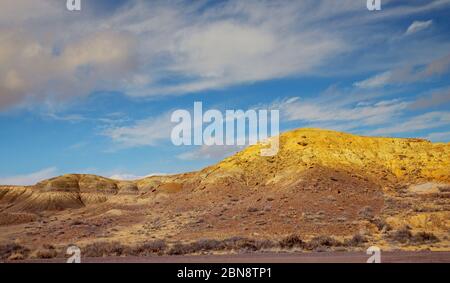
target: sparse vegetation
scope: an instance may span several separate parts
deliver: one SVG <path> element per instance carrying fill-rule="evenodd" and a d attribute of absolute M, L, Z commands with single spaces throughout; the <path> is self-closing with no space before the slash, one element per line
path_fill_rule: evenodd
<path fill-rule="evenodd" d="M 19 252 L 20 253 L 15 253 L 11 254 L 8 258 L 9 261 L 23 260 L 25 259 L 24 255 Z"/>
<path fill-rule="evenodd" d="M 181 255 L 220 251 L 254 252 L 264 250 L 277 249 L 288 250 L 296 248 L 313 251 L 326 251 L 332 248 L 337 248 L 344 249 L 354 247 L 360 247 L 368 242 L 367 238 L 360 234 L 356 234 L 352 237 L 342 242 L 332 237 L 323 235 L 315 237 L 308 241 L 302 240 L 300 236 L 296 234 L 292 234 L 282 238 L 278 241 L 251 239 L 243 237 L 233 237 L 222 240 L 208 239 L 201 239 L 197 241 L 189 243 L 185 243 L 177 242 L 169 245 L 163 240 L 150 241 L 134 246 L 123 245 L 118 242 L 96 242 L 88 245 L 81 249 L 83 257 L 137 256 L 168 255 Z M 393 231 L 388 235 L 390 240 L 406 244 L 427 244 L 441 241 L 434 234 L 425 232 L 420 232 L 416 234 L 411 233 L 410 228 L 405 226 L 401 229 Z M 17 244 L 0 245 L 0 260 L 22 260 L 27 258 L 31 254 L 29 249 Z M 44 245 L 43 247 L 33 252 L 32 256 L 41 259 L 48 259 L 65 256 L 52 245 Z"/>
<path fill-rule="evenodd" d="M 373 217 L 375 218 L 371 219 L 371 223 L 375 225 L 378 229 L 380 231 L 385 230 L 383 231 L 388 231 L 392 229 L 388 223 L 383 219 L 379 217 Z"/>
<path fill-rule="evenodd" d="M 412 234 L 409 227 L 406 226 L 402 228 L 397 230 L 396 230 L 389 234 L 389 238 L 393 241 L 401 243 L 405 243 L 409 242 L 412 237 Z"/>
<path fill-rule="evenodd" d="M 38 249 L 36 252 L 36 258 L 45 259 L 49 259 L 54 258 L 58 256 L 58 252 L 54 249 L 48 249 L 44 248 L 42 249 Z"/>
<path fill-rule="evenodd" d="M 433 233 L 423 232 L 419 232 L 412 237 L 412 242 L 416 243 L 417 244 L 423 244 L 439 242 L 440 241 L 438 237 L 436 237 Z"/>
<path fill-rule="evenodd" d="M 167 249 L 167 245 L 165 241 L 163 240 L 155 240 L 157 241 L 146 242 L 142 244 L 135 247 L 135 248 L 131 249 L 133 255 L 142 256 L 148 256 L 157 254 L 158 255 L 163 255 Z"/>
<path fill-rule="evenodd" d="M 211 251 L 232 250 L 246 252 L 258 251 L 259 250 L 271 248 L 277 245 L 271 241 L 267 240 L 260 240 L 250 239 L 243 237 L 233 237 L 221 241 L 217 240 L 205 239 L 199 240 L 195 242 L 186 244 L 176 243 L 169 249 L 168 254 L 173 255 L 177 255 Z"/>
<path fill-rule="evenodd" d="M 360 234 L 356 234 L 350 239 L 348 239 L 344 241 L 344 245 L 348 247 L 356 247 L 361 246 L 368 241 L 366 237 Z"/>
<path fill-rule="evenodd" d="M 234 237 L 230 238 L 226 239 L 225 238 L 224 243 L 228 250 L 249 251 L 256 251 L 265 248 L 270 248 L 275 246 L 276 245 L 272 242 L 268 240 L 260 240 L 250 239 L 243 237 Z"/>
<path fill-rule="evenodd" d="M 194 252 L 201 251 L 206 251 L 221 250 L 225 247 L 224 246 L 223 242 L 216 240 L 205 239 L 201 239 L 191 244 L 191 248 Z"/>
<path fill-rule="evenodd" d="M 363 219 L 370 220 L 374 218 L 374 212 L 371 206 L 365 206 L 358 212 L 359 216 Z"/>
<path fill-rule="evenodd" d="M 336 247 L 342 246 L 342 243 L 335 239 L 331 237 L 327 236 L 318 236 L 313 238 L 307 243 L 305 247 L 310 250 L 321 250 L 325 248 Z"/>
<path fill-rule="evenodd" d="M 121 244 L 117 242 L 96 242 L 86 246 L 82 249 L 83 255 L 83 256 L 88 257 L 95 257 L 116 256 L 121 256 L 127 249 L 127 247 L 126 247 Z"/>
<path fill-rule="evenodd" d="M 182 244 L 183 243 L 175 243 L 168 251 L 168 255 L 183 255 L 189 253 L 190 251 L 187 246 Z"/>
<path fill-rule="evenodd" d="M 11 259 L 12 256 L 15 255 L 15 259 L 26 257 L 29 253 L 31 251 L 27 248 L 21 245 L 14 243 L 7 243 L 9 244 L 0 245 L 0 259 L 2 260 Z"/>
<path fill-rule="evenodd" d="M 305 244 L 301 238 L 297 235 L 293 234 L 286 237 L 279 241 L 279 244 L 281 248 L 286 248 L 290 249 L 294 247 L 304 247 Z"/>
<path fill-rule="evenodd" d="M 389 238 L 393 241 L 398 242 L 404 244 L 426 244 L 435 243 L 440 241 L 439 238 L 432 233 L 426 232 L 419 232 L 415 234 L 411 232 L 409 227 L 406 226 L 389 234 Z"/>

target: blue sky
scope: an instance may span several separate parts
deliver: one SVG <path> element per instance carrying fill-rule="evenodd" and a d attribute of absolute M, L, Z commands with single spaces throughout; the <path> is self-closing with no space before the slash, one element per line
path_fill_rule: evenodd
<path fill-rule="evenodd" d="M 65 173 L 90 173 L 119 178 L 134 178 L 156 173 L 172 173 L 196 170 L 216 162 L 235 151 L 236 147 L 174 146 L 170 140 L 170 114 L 176 109 L 192 110 L 194 101 L 202 101 L 204 109 L 235 109 L 268 108 L 280 110 L 282 131 L 302 127 L 318 127 L 374 136 L 419 137 L 438 142 L 450 142 L 450 0 L 408 1 L 382 0 L 382 11 L 367 11 L 365 0 L 245 1 L 82 1 L 82 12 L 70 12 L 65 9 L 65 1 L 47 0 L 21 0 L 0 2 L 0 157 L 0 184 L 32 184 L 38 180 Z"/>

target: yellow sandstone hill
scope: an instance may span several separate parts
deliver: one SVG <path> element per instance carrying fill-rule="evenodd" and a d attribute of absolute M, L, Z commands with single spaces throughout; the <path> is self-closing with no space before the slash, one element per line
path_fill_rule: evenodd
<path fill-rule="evenodd" d="M 271 174 L 275 177 L 286 172 L 300 172 L 306 170 L 312 166 L 321 166 L 334 169 L 355 170 L 363 172 L 374 177 L 394 177 L 402 181 L 416 182 L 425 180 L 450 183 L 450 144 L 436 143 L 421 139 L 380 138 L 358 136 L 339 132 L 316 129 L 298 129 L 281 135 L 280 140 L 281 144 L 279 153 L 273 157 L 260 157 L 260 152 L 262 145 L 252 146 L 218 164 L 215 168 L 232 169 L 240 169 L 251 175 L 270 181 Z"/>
<path fill-rule="evenodd" d="M 298 129 L 280 135 L 280 150 L 276 156 L 264 157 L 259 154 L 264 145 L 254 145 L 201 171 L 167 176 L 156 176 L 134 181 L 121 181 L 90 175 L 66 175 L 43 181 L 28 187 L 0 186 L 0 240 L 7 241 L 18 238 L 25 243 L 35 245 L 48 241 L 58 244 L 73 242 L 88 242 L 98 237 L 128 243 L 144 242 L 150 237 L 178 241 L 189 241 L 202 238 L 222 238 L 238 236 L 273 240 L 294 233 L 307 238 L 322 235 L 330 235 L 347 238 L 361 233 L 369 237 L 370 241 L 379 245 L 401 245 L 395 248 L 430 248 L 429 242 L 413 241 L 416 233 L 427 240 L 431 233 L 441 241 L 432 245 L 436 249 L 450 250 L 448 238 L 450 229 L 450 144 L 436 143 L 420 139 L 366 137 L 319 129 Z M 408 229 L 406 243 L 395 242 L 395 230 Z"/>

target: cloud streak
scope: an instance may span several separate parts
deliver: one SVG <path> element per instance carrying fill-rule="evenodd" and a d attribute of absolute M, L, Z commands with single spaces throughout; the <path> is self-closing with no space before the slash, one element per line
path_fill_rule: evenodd
<path fill-rule="evenodd" d="M 444 105 L 450 102 L 450 88 L 446 88 L 442 89 L 436 90 L 421 96 L 415 102 L 410 105 L 410 108 L 414 110 L 419 109 L 424 109 Z"/>
<path fill-rule="evenodd" d="M 422 31 L 431 27 L 433 23 L 432 19 L 427 21 L 415 21 L 410 25 L 405 33 L 405 35 L 411 35 L 418 32 Z"/>
<path fill-rule="evenodd" d="M 111 127 L 105 130 L 102 134 L 108 137 L 116 144 L 120 147 L 127 148 L 131 147 L 150 146 L 156 145 L 158 142 L 166 140 L 170 138 L 170 135 L 173 124 L 170 119 L 170 113 L 166 113 L 159 116 L 137 121 L 133 125 L 125 126 Z"/>
<path fill-rule="evenodd" d="M 364 89 L 379 88 L 394 84 L 401 84 L 418 82 L 432 78 L 432 77 L 442 75 L 448 72 L 450 68 L 450 54 L 449 54 L 441 58 L 434 60 L 423 66 L 411 66 L 411 65 L 399 68 L 381 73 L 362 81 L 356 82 L 353 85 L 356 87 Z"/>
<path fill-rule="evenodd" d="M 28 174 L 11 176 L 7 177 L 1 177 L 0 180 L 0 185 L 23 185 L 21 186 L 33 185 L 40 181 L 45 180 L 43 179 L 48 179 L 57 175 L 57 170 L 54 166 L 49 168 L 43 169 L 39 171 Z"/>
<path fill-rule="evenodd" d="M 401 123 L 397 123 L 393 126 L 389 126 L 368 132 L 373 135 L 387 135 L 403 133 L 408 133 L 415 132 L 421 130 L 428 129 L 432 129 L 444 126 L 450 125 L 450 112 L 440 111 L 436 111 L 434 112 L 430 112 L 423 114 L 415 116 Z"/>

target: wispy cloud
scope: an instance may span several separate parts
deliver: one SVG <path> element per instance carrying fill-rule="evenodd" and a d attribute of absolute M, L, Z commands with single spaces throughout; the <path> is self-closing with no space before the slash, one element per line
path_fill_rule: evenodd
<path fill-rule="evenodd" d="M 444 126 L 450 126 L 450 112 L 440 111 L 436 111 L 434 112 L 430 112 L 412 117 L 401 123 L 396 123 L 392 126 L 383 127 L 369 132 L 370 134 L 375 135 L 387 135 L 403 133 L 414 133 L 414 132 L 426 129 L 428 130 L 433 129 Z"/>
<path fill-rule="evenodd" d="M 82 115 L 78 114 L 65 114 L 51 113 L 50 112 L 43 114 L 43 116 L 44 118 L 58 121 L 64 121 L 74 123 L 78 122 L 85 121 L 87 118 Z"/>
<path fill-rule="evenodd" d="M 405 35 L 410 35 L 426 29 L 432 26 L 433 22 L 432 20 L 427 20 L 429 21 L 414 21 L 408 28 L 405 33 Z"/>
<path fill-rule="evenodd" d="M 360 102 L 349 101 L 348 103 L 344 103 L 332 105 L 321 99 L 305 100 L 298 98 L 291 98 L 291 99 L 272 105 L 273 108 L 279 108 L 283 118 L 289 121 L 297 121 L 313 125 L 330 127 L 342 129 L 342 125 L 349 131 L 353 126 L 358 128 L 383 124 L 397 116 L 400 115 L 401 111 L 407 108 L 408 102 L 396 100 L 366 101 L 361 100 Z"/>
<path fill-rule="evenodd" d="M 57 175 L 57 168 L 53 167 L 43 169 L 39 171 L 28 174 L 11 176 L 7 177 L 0 177 L 0 184 L 3 185 L 33 185 L 40 181 L 53 177 Z"/>
<path fill-rule="evenodd" d="M 153 176 L 161 176 L 168 175 L 165 173 L 153 173 L 145 175 L 138 175 L 127 173 L 116 173 L 108 177 L 111 179 L 118 180 L 137 180 Z"/>
<path fill-rule="evenodd" d="M 114 126 L 105 130 L 102 134 L 108 137 L 116 144 L 120 147 L 128 148 L 129 147 L 134 147 L 154 145 L 161 141 L 169 139 L 173 125 L 170 119 L 171 113 L 166 113 L 159 116 L 137 121 L 137 122 L 127 126 Z"/>
<path fill-rule="evenodd" d="M 371 88 L 382 87 L 390 83 L 392 79 L 392 72 L 388 71 L 387 72 L 381 73 L 362 81 L 356 82 L 354 84 L 355 87 L 364 88 Z"/>
<path fill-rule="evenodd" d="M 446 88 L 442 89 L 434 90 L 433 91 L 426 93 L 422 95 L 413 103 L 410 106 L 411 109 L 424 109 L 439 106 L 446 105 L 444 104 L 450 103 L 450 88 Z"/>
<path fill-rule="evenodd" d="M 399 84 L 412 83 L 425 80 L 430 78 L 444 74 L 448 72 L 450 68 L 450 53 L 444 57 L 434 60 L 423 66 L 406 66 L 378 74 L 365 80 L 354 83 L 354 86 L 360 88 L 377 88 L 386 86 L 392 84 Z"/>

